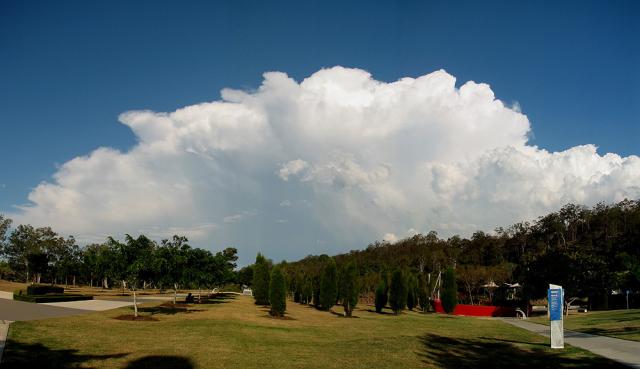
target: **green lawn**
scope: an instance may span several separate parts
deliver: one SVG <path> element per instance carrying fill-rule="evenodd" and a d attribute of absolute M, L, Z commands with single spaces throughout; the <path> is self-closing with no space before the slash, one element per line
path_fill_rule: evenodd
<path fill-rule="evenodd" d="M 572 314 L 565 316 L 564 327 L 566 329 L 587 333 L 612 337 L 629 340 L 640 341 L 640 309 L 632 309 L 628 310 L 595 311 L 593 312 Z M 537 323 L 549 325 L 548 317 L 540 317 L 532 318 L 531 321 Z"/>
<path fill-rule="evenodd" d="M 452 369 L 475 368 L 624 368 L 619 365 L 579 349 L 570 347 L 564 350 L 549 350 L 547 339 L 496 320 L 448 316 L 410 312 L 397 316 L 386 314 L 382 315 L 361 309 L 354 312 L 355 318 L 347 319 L 338 315 L 289 302 L 287 320 L 269 318 L 266 308 L 255 306 L 251 298 L 241 297 L 221 299 L 210 304 L 192 305 L 187 310 L 163 309 L 148 305 L 142 314 L 151 315 L 157 321 L 124 321 L 113 318 L 132 311 L 128 308 L 80 316 L 12 323 L 2 368 L 154 368 L 264 368 L 441 368 Z"/>

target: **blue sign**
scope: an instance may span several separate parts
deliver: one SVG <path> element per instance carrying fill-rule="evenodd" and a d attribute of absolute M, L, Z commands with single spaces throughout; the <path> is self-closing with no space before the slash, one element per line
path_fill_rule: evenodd
<path fill-rule="evenodd" d="M 563 310 L 562 293 L 562 289 L 548 289 L 548 301 L 550 320 L 554 321 L 563 320 Z"/>

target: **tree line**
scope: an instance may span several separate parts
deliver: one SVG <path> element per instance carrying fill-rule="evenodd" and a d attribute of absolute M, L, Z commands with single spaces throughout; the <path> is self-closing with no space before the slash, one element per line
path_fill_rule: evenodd
<path fill-rule="evenodd" d="M 104 243 L 95 243 L 80 247 L 73 237 L 66 238 L 59 235 L 49 227 L 35 228 L 30 225 L 19 225 L 10 232 L 11 221 L 0 214 L 0 278 L 30 283 L 73 284 L 85 284 L 91 286 L 120 287 L 132 290 L 153 288 L 174 290 L 174 300 L 178 288 L 207 289 L 220 286 L 235 280 L 235 270 L 238 250 L 230 247 L 214 254 L 210 251 L 189 246 L 187 237 L 174 235 L 171 239 L 165 239 L 158 243 L 143 235 L 136 237 L 125 235 L 123 243 L 109 236 Z"/>
<path fill-rule="evenodd" d="M 418 234 L 394 243 L 376 242 L 363 249 L 330 257 L 326 255 L 308 256 L 296 262 L 282 263 L 289 295 L 296 301 L 313 304 L 319 307 L 331 304 L 322 299 L 322 281 L 328 268 L 342 270 L 349 265 L 358 265 L 355 280 L 362 301 L 391 308 L 395 313 L 405 307 L 427 309 L 437 280 L 440 279 L 439 291 L 448 268 L 454 271 L 454 280 L 448 283 L 456 287 L 453 300 L 471 304 L 504 304 L 504 294 L 487 292 L 486 285 L 493 283 L 498 286 L 517 283 L 522 286 L 520 299 L 526 302 L 545 297 L 549 283 L 562 284 L 568 297 L 583 298 L 591 308 L 619 307 L 618 297 L 629 290 L 638 304 L 637 296 L 640 291 L 640 201 L 625 200 L 615 204 L 600 203 L 590 208 L 581 205 L 569 204 L 532 222 L 520 222 L 505 228 L 499 227 L 492 233 L 478 231 L 468 238 L 457 236 L 442 239 L 434 232 Z M 336 301 L 341 299 L 338 291 Z"/>

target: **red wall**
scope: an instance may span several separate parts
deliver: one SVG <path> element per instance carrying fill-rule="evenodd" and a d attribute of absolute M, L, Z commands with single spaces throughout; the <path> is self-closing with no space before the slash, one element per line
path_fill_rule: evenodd
<path fill-rule="evenodd" d="M 475 316 L 485 316 L 489 317 L 504 316 L 515 316 L 515 308 L 496 306 L 468 305 L 462 304 L 457 304 L 453 312 L 454 315 Z M 436 312 L 439 313 L 445 313 L 440 300 L 434 300 L 433 304 Z"/>

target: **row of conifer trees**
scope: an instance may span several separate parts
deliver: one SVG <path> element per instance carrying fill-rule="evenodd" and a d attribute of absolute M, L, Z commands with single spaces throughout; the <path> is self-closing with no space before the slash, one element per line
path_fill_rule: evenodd
<path fill-rule="evenodd" d="M 293 296 L 294 302 L 305 304 L 313 304 L 317 309 L 327 311 L 340 302 L 343 307 L 345 316 L 350 317 L 359 300 L 358 271 L 354 262 L 347 262 L 339 271 L 333 258 L 327 258 L 318 275 L 307 278 L 303 283 L 297 283 L 294 287 Z M 376 290 L 375 297 L 375 310 L 380 314 L 387 305 L 396 315 L 406 308 L 410 309 L 419 308 L 423 311 L 428 311 L 431 304 L 431 297 L 433 293 L 433 286 L 425 278 L 424 273 L 418 276 L 400 269 L 396 269 L 391 276 L 384 275 Z M 259 252 L 253 267 L 253 277 L 252 290 L 256 305 L 270 305 L 270 315 L 282 318 L 286 310 L 287 288 L 285 273 L 286 264 L 274 265 Z M 457 302 L 457 288 L 453 268 L 448 268 L 445 273 L 442 282 L 441 299 L 444 310 L 448 313 L 452 312 Z"/>

